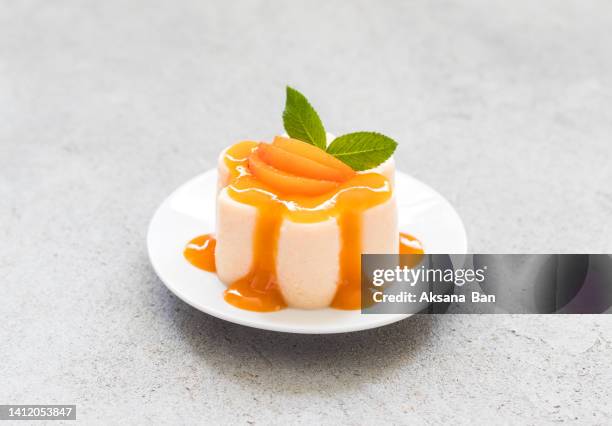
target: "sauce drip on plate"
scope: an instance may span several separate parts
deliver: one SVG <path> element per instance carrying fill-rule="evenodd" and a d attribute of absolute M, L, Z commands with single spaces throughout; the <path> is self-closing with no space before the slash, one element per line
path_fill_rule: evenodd
<path fill-rule="evenodd" d="M 406 266 L 412 268 L 418 265 L 421 261 L 423 259 L 424 251 L 422 244 L 418 239 L 413 236 L 409 234 L 400 232 L 399 247 L 399 255 L 413 255 L 411 256 L 406 256 L 402 257 L 401 267 Z"/>
<path fill-rule="evenodd" d="M 184 257 L 193 265 L 208 272 L 216 272 L 214 252 L 215 254 L 216 240 L 212 234 L 206 234 L 194 238 L 187 244 L 184 250 Z"/>

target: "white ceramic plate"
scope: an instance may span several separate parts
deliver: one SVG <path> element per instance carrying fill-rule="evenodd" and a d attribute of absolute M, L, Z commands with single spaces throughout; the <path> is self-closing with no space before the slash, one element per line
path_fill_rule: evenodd
<path fill-rule="evenodd" d="M 172 193 L 156 211 L 149 225 L 147 241 L 150 260 L 158 276 L 175 295 L 200 311 L 231 322 L 257 328 L 283 332 L 316 334 L 350 332 L 378 327 L 404 319 L 410 315 L 404 314 L 364 315 L 358 311 L 348 311 L 329 309 L 313 311 L 293 309 L 286 309 L 271 313 L 259 313 L 238 309 L 224 301 L 223 294 L 225 287 L 214 274 L 197 269 L 184 259 L 183 252 L 186 243 L 194 237 L 202 234 L 214 232 L 217 172 L 213 169 L 188 181 Z M 396 172 L 396 183 L 395 188 L 399 211 L 399 230 L 415 235 L 423 244 L 427 253 L 467 253 L 467 241 L 464 226 L 456 211 L 441 195 L 425 184 L 401 172 Z"/>

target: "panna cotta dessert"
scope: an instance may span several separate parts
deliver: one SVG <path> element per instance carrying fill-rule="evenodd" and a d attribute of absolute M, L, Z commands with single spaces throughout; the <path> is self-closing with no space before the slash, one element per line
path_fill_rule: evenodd
<path fill-rule="evenodd" d="M 396 253 L 398 249 L 397 208 L 390 179 L 381 173 L 371 172 L 358 173 L 318 147 L 294 139 L 276 137 L 272 143 L 242 142 L 232 146 L 222 153 L 219 163 L 220 190 L 217 199 L 216 252 L 216 270 L 220 280 L 229 285 L 226 300 L 253 310 L 274 310 L 285 305 L 296 308 L 315 309 L 331 306 L 346 309 L 357 309 L 360 305 L 360 257 L 362 253 Z M 390 161 L 385 171 L 391 178 L 393 166 Z"/>
<path fill-rule="evenodd" d="M 350 133 L 329 140 L 317 114 L 302 94 L 287 87 L 287 99 L 283 119 L 288 136 L 276 136 L 271 142 L 249 141 L 238 142 L 223 150 L 218 160 L 218 186 L 215 235 L 198 237 L 187 246 L 184 254 L 192 264 L 216 273 L 227 288 L 223 296 L 227 302 L 239 308 L 260 312 L 274 311 L 287 307 L 303 309 L 319 309 L 329 307 L 341 309 L 359 309 L 361 305 L 361 254 L 397 254 L 400 250 L 400 236 L 397 223 L 397 206 L 393 186 L 395 166 L 392 157 L 396 144 L 392 139 L 375 132 Z"/>

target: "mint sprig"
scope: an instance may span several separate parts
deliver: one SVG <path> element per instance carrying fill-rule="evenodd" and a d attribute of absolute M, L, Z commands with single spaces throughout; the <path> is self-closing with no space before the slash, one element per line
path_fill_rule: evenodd
<path fill-rule="evenodd" d="M 379 165 L 388 159 L 395 151 L 397 144 L 393 139 L 379 133 L 373 132 L 356 132 L 343 135 L 335 139 L 327 148 L 327 152 L 333 155 L 351 167 L 354 171 L 361 171 L 370 169 Z"/>
<path fill-rule="evenodd" d="M 398 144 L 392 139 L 377 132 L 353 132 L 338 137 L 327 147 L 326 133 L 322 123 L 317 113 L 304 95 L 287 85 L 286 92 L 286 102 L 283 114 L 283 122 L 285 130 L 290 137 L 312 144 L 326 151 L 342 161 L 356 171 L 368 170 L 381 164 L 393 155 Z"/>
<path fill-rule="evenodd" d="M 290 137 L 310 143 L 320 148 L 325 150 L 327 145 L 326 138 L 326 133 L 322 123 L 317 113 L 307 100 L 306 97 L 296 90 L 288 86 L 286 87 L 286 100 L 285 109 L 283 113 L 283 121 L 284 127 Z"/>

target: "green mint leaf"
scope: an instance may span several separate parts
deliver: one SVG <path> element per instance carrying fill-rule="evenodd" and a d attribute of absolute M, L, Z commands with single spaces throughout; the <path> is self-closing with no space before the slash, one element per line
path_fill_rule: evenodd
<path fill-rule="evenodd" d="M 361 171 L 370 169 L 379 165 L 391 157 L 397 147 L 397 143 L 391 138 L 375 132 L 356 132 L 340 136 L 333 141 L 327 149 L 327 152 L 333 155 L 348 165 L 356 171 Z"/>
<path fill-rule="evenodd" d="M 285 109 L 283 113 L 283 121 L 284 127 L 288 135 L 292 138 L 307 142 L 324 150 L 327 146 L 325 129 L 317 113 L 304 96 L 299 92 L 291 87 L 287 86 L 286 91 L 286 100 Z"/>

